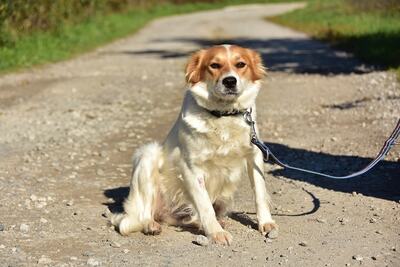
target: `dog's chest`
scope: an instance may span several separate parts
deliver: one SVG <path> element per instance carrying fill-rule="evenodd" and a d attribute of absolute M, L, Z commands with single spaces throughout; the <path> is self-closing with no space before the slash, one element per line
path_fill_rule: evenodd
<path fill-rule="evenodd" d="M 205 161 L 213 162 L 217 165 L 229 165 L 229 162 L 235 162 L 238 160 L 242 160 L 251 152 L 250 137 L 250 126 L 240 117 L 224 117 L 208 121 L 205 128 L 205 131 L 198 136 L 201 140 L 202 145 L 199 149 L 198 154 L 200 160 Z"/>

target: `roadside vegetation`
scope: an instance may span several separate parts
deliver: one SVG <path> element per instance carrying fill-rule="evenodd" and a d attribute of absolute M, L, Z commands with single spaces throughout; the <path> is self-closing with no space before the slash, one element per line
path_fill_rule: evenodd
<path fill-rule="evenodd" d="M 10 71 L 20 68 L 66 59 L 99 46 L 106 43 L 134 32 L 151 20 L 158 17 L 223 7 L 227 5 L 261 2 L 279 2 L 279 0 L 258 0 L 253 1 L 239 0 L 199 0 L 195 1 L 181 0 L 61 0 L 57 1 L 47 0 L 30 1 L 26 0 L 10 0 L 8 1 L 0 1 L 0 72 Z"/>
<path fill-rule="evenodd" d="M 400 0 L 309 0 L 306 7 L 289 13 L 266 19 L 274 22 L 305 32 L 317 39 L 328 42 L 340 49 L 351 52 L 359 58 L 368 63 L 379 65 L 396 71 L 400 80 Z"/>

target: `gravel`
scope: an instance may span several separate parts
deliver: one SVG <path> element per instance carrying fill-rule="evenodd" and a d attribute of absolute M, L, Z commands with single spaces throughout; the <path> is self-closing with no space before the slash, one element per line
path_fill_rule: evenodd
<path fill-rule="evenodd" d="M 122 211 L 123 200 L 128 193 L 132 153 L 143 144 L 155 140 L 162 141 L 178 114 L 184 92 L 184 68 L 187 53 L 212 43 L 231 39 L 258 49 L 270 69 L 259 95 L 257 113 L 261 138 L 271 144 L 271 148 L 285 161 L 294 165 L 329 172 L 352 172 L 375 156 L 397 120 L 400 91 L 395 75 L 389 72 L 375 71 L 359 74 L 350 70 L 337 72 L 337 65 L 351 65 L 352 59 L 339 56 L 303 34 L 270 24 L 262 19 L 265 15 L 291 9 L 293 5 L 282 4 L 265 7 L 257 5 L 165 18 L 149 24 L 134 36 L 125 38 L 91 53 L 63 62 L 0 76 L 0 220 L 5 229 L 0 232 L 0 257 L 4 266 L 35 266 L 42 255 L 53 261 L 49 265 L 60 266 L 97 264 L 107 266 L 151 265 L 162 266 L 209 266 L 220 265 L 247 266 L 252 257 L 252 265 L 263 266 L 267 257 L 269 266 L 289 265 L 320 266 L 326 264 L 333 266 L 360 265 L 352 256 L 361 252 L 364 266 L 372 262 L 371 255 L 378 257 L 379 266 L 390 266 L 399 261 L 398 252 L 390 249 L 399 242 L 399 180 L 395 179 L 400 155 L 397 147 L 370 173 L 361 179 L 334 181 L 287 171 L 271 164 L 265 164 L 265 181 L 274 206 L 273 218 L 279 225 L 280 233 L 272 232 L 266 238 L 258 234 L 253 192 L 248 179 L 242 178 L 230 209 L 234 212 L 246 212 L 249 218 L 226 218 L 226 229 L 234 237 L 230 248 L 211 244 L 202 248 L 192 242 L 204 231 L 196 229 L 163 225 L 163 233 L 159 236 L 145 236 L 140 233 L 124 236 L 119 235 L 109 223 L 111 215 L 104 211 L 108 208 L 113 213 Z M 306 241 L 309 245 L 303 250 L 298 241 Z M 331 68 L 332 74 L 323 73 L 322 68 Z M 321 250 L 310 244 L 323 244 Z M 371 217 L 378 221 L 369 224 Z"/>

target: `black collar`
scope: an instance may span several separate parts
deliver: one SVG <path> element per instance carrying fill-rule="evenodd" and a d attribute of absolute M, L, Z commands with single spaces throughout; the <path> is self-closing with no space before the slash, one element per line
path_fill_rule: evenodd
<path fill-rule="evenodd" d="M 208 109 L 209 113 L 218 118 L 229 116 L 244 115 L 246 111 L 247 110 L 239 110 L 236 109 L 228 111 L 213 110 L 209 110 Z"/>

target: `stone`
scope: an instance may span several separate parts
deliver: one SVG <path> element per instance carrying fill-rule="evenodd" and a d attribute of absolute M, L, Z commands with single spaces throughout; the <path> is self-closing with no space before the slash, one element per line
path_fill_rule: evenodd
<path fill-rule="evenodd" d="M 122 245 L 117 242 L 114 241 L 110 243 L 110 246 L 116 248 L 120 248 L 121 246 Z"/>
<path fill-rule="evenodd" d="M 100 262 L 97 260 L 93 258 L 89 258 L 87 261 L 87 265 L 92 266 L 100 266 Z"/>
<path fill-rule="evenodd" d="M 301 241 L 299 244 L 299 245 L 304 247 L 308 246 L 307 242 L 305 241 Z"/>
<path fill-rule="evenodd" d="M 267 235 L 267 238 L 271 239 L 275 239 L 277 238 L 279 233 L 277 229 L 276 228 L 272 229 Z"/>
<path fill-rule="evenodd" d="M 363 259 L 363 257 L 359 255 L 355 255 L 351 257 L 353 258 L 352 259 L 356 260 L 357 261 L 362 261 Z"/>
<path fill-rule="evenodd" d="M 52 260 L 48 257 L 44 255 L 43 255 L 39 258 L 38 263 L 39 264 L 44 264 L 44 265 L 52 263 Z"/>
<path fill-rule="evenodd" d="M 207 246 L 209 245 L 209 241 L 207 237 L 202 235 L 197 235 L 196 240 L 194 242 L 198 245 L 203 246 Z"/>
<path fill-rule="evenodd" d="M 5 228 L 4 224 L 1 224 L 0 222 L 0 232 L 5 230 Z"/>
<path fill-rule="evenodd" d="M 20 228 L 19 228 L 21 232 L 25 233 L 29 232 L 30 227 L 29 226 L 29 225 L 23 223 L 23 224 L 20 225 Z"/>

